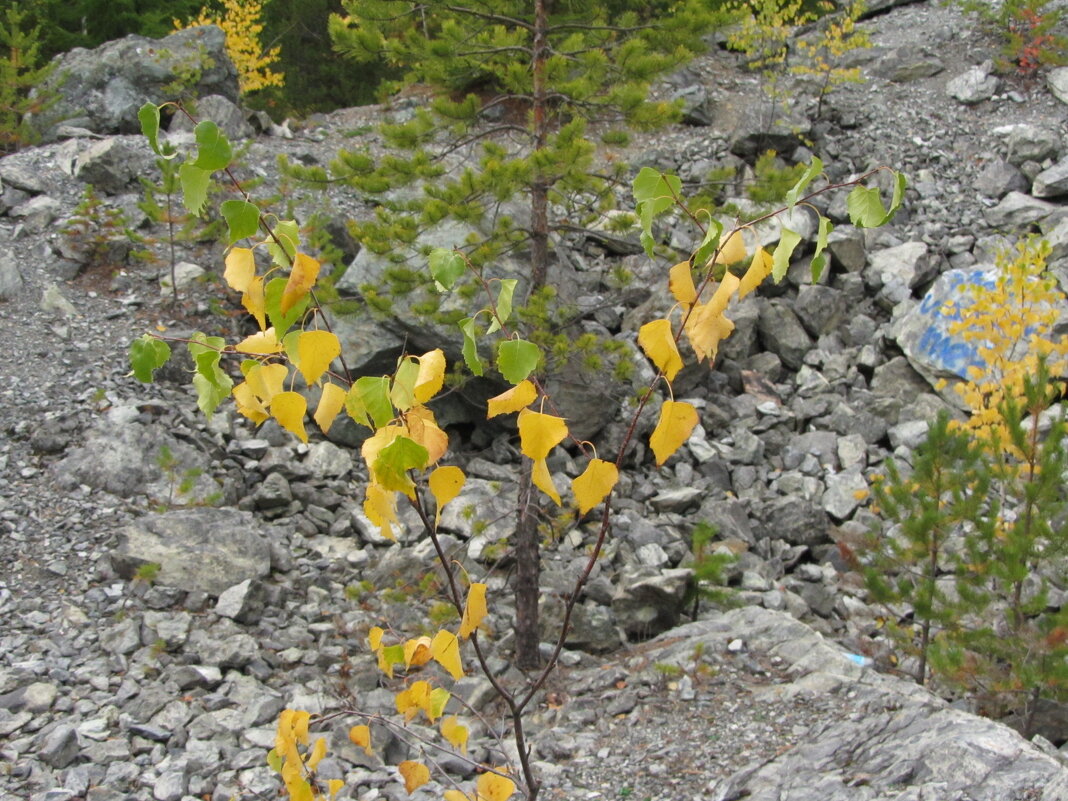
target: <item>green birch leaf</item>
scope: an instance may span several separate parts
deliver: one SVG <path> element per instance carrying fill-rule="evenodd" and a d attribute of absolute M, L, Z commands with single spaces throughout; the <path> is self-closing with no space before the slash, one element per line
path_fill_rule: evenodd
<path fill-rule="evenodd" d="M 388 445 L 381 450 L 373 465 L 374 476 L 385 489 L 410 493 L 413 484 L 407 473 L 411 470 L 419 470 L 426 467 L 429 457 L 428 450 L 408 437 L 398 436 Z"/>
<path fill-rule="evenodd" d="M 226 200 L 221 205 L 221 212 L 227 223 L 229 231 L 229 245 L 239 240 L 255 236 L 259 228 L 259 210 L 254 204 L 245 200 Z"/>
<path fill-rule="evenodd" d="M 814 156 L 811 162 L 796 184 L 785 196 L 785 202 L 789 208 L 795 206 L 798 200 L 815 177 L 822 173 L 823 169 L 823 163 L 819 158 Z"/>
<path fill-rule="evenodd" d="M 181 184 L 183 196 L 183 203 L 189 212 L 195 216 L 200 215 L 207 200 L 207 196 L 210 179 L 210 173 L 186 161 L 179 169 L 179 179 Z"/>
<path fill-rule="evenodd" d="M 210 419 L 217 408 L 230 394 L 232 387 L 232 381 L 222 373 L 222 379 L 215 381 L 210 380 L 199 372 L 193 376 L 193 384 L 198 396 L 197 403 L 202 412 Z"/>
<path fill-rule="evenodd" d="M 284 336 L 295 323 L 304 313 L 310 301 L 310 297 L 306 295 L 302 298 L 284 314 L 281 311 L 281 300 L 288 280 L 280 277 L 269 281 L 265 288 L 265 307 L 270 324 L 275 328 L 275 334 L 285 342 Z"/>
<path fill-rule="evenodd" d="M 888 218 L 888 214 L 881 201 L 879 189 L 875 187 L 869 188 L 858 184 L 850 193 L 847 198 L 847 208 L 851 223 L 859 228 L 868 228 L 881 226 Z"/>
<path fill-rule="evenodd" d="M 177 154 L 174 147 L 166 143 L 161 146 L 159 142 L 160 118 L 159 108 L 155 103 L 147 102 L 138 110 L 138 118 L 140 122 L 143 135 L 147 138 L 154 153 L 165 159 L 171 159 Z"/>
<path fill-rule="evenodd" d="M 894 189 L 891 204 L 883 223 L 888 222 L 896 213 L 902 204 L 907 186 L 907 178 L 903 173 L 894 172 Z"/>
<path fill-rule="evenodd" d="M 709 223 L 708 229 L 702 242 L 693 255 L 692 264 L 698 267 L 703 267 L 719 246 L 723 227 L 718 220 L 712 219 Z"/>
<path fill-rule="evenodd" d="M 389 395 L 390 387 L 388 377 L 365 376 L 356 380 L 352 387 L 363 408 L 374 423 L 374 428 L 380 428 L 388 424 L 394 417 L 394 410 Z"/>
<path fill-rule="evenodd" d="M 439 292 L 444 292 L 452 288 L 456 281 L 466 271 L 466 264 L 462 256 L 455 251 L 443 248 L 436 248 L 431 251 L 429 262 L 430 271 Z"/>
<path fill-rule="evenodd" d="M 827 246 L 829 233 L 833 230 L 833 226 L 830 220 L 820 214 L 815 250 L 812 261 L 811 266 L 812 281 L 815 283 L 819 281 L 826 263 L 826 259 L 824 252 Z"/>
<path fill-rule="evenodd" d="M 292 220 L 278 222 L 272 230 L 274 236 L 268 238 L 267 245 L 272 261 L 276 265 L 284 269 L 291 269 L 299 243 L 299 228 L 296 222 Z"/>
<path fill-rule="evenodd" d="M 674 201 L 674 196 L 681 194 L 682 182 L 677 176 L 662 173 L 650 167 L 643 167 L 633 181 L 632 188 L 635 201 L 641 203 L 656 198 L 667 197 L 670 206 Z"/>
<path fill-rule="evenodd" d="M 165 365 L 171 355 L 171 350 L 168 344 L 147 334 L 138 339 L 133 341 L 130 346 L 130 362 L 135 378 L 144 383 L 151 383 L 153 379 L 153 371 Z"/>
<path fill-rule="evenodd" d="M 496 307 L 497 315 L 492 321 L 486 333 L 491 334 L 501 329 L 501 324 L 506 323 L 510 317 L 512 310 L 514 292 L 518 282 L 516 279 L 501 279 L 500 283 L 501 285 L 498 295 Z"/>
<path fill-rule="evenodd" d="M 797 245 L 801 240 L 800 235 L 789 229 L 782 227 L 780 235 L 780 240 L 773 254 L 773 261 L 772 274 L 776 283 L 780 282 L 787 272 L 792 254 Z"/>
<path fill-rule="evenodd" d="M 197 124 L 195 128 L 195 135 L 198 148 L 197 158 L 193 165 L 208 172 L 224 169 L 229 166 L 232 158 L 232 148 L 227 138 L 213 121 L 206 120 Z"/>
<path fill-rule="evenodd" d="M 541 355 L 540 349 L 533 343 L 520 339 L 504 340 L 498 345 L 498 369 L 504 378 L 514 385 L 518 384 L 529 376 L 537 366 Z"/>
<path fill-rule="evenodd" d="M 477 343 L 475 335 L 474 318 L 468 318 L 461 320 L 458 324 L 464 338 L 462 353 L 465 362 L 471 373 L 477 376 L 482 376 L 484 373 L 483 367 L 477 351 Z"/>

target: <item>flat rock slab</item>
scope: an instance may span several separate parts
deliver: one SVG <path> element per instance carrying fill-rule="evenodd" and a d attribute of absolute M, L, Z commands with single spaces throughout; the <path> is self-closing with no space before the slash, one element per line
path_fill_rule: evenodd
<path fill-rule="evenodd" d="M 149 515 L 121 529 L 118 544 L 111 557 L 114 569 L 125 578 L 132 578 L 139 568 L 151 562 L 161 565 L 154 583 L 190 591 L 202 591 L 216 597 L 230 587 L 247 579 L 263 577 L 270 572 L 270 556 L 268 542 L 255 519 L 249 514 L 228 509 L 194 508 Z"/>

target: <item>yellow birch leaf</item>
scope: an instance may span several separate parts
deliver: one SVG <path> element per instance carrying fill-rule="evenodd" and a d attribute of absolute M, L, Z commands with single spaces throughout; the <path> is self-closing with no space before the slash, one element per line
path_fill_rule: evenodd
<path fill-rule="evenodd" d="M 734 330 L 734 323 L 722 314 L 714 315 L 710 304 L 697 304 L 692 311 L 685 325 L 686 334 L 699 361 L 709 360 L 713 361 L 717 355 L 719 342 Z"/>
<path fill-rule="evenodd" d="M 270 401 L 270 410 L 272 415 L 282 427 L 288 430 L 300 439 L 303 443 L 308 443 L 308 437 L 304 427 L 304 417 L 308 406 L 303 396 L 296 392 L 288 391 L 276 394 Z"/>
<path fill-rule="evenodd" d="M 364 513 L 373 524 L 378 526 L 383 537 L 391 541 L 396 541 L 396 537 L 393 531 L 393 524 L 399 523 L 396 511 L 396 493 L 373 483 L 367 486 L 364 504 Z"/>
<path fill-rule="evenodd" d="M 327 746 L 325 738 L 320 737 L 316 741 L 311 753 L 308 757 L 306 762 L 307 766 L 310 770 L 315 770 L 320 761 L 326 756 L 327 750 Z"/>
<path fill-rule="evenodd" d="M 534 460 L 532 471 L 532 483 L 556 503 L 557 506 L 561 505 L 561 499 L 559 494 L 554 485 L 546 460 L 544 458 Z"/>
<path fill-rule="evenodd" d="M 763 248 L 759 248 L 745 274 L 741 279 L 738 289 L 738 295 L 741 300 L 755 289 L 772 273 L 773 263 L 773 257 Z"/>
<path fill-rule="evenodd" d="M 233 388 L 232 392 L 238 412 L 258 425 L 271 417 L 255 394 L 246 380 Z"/>
<path fill-rule="evenodd" d="M 371 746 L 370 727 L 366 725 L 356 725 L 350 728 L 348 735 L 350 741 L 356 745 L 363 748 L 366 754 L 369 756 L 373 755 L 373 750 Z"/>
<path fill-rule="evenodd" d="M 724 313 L 729 302 L 730 297 L 737 289 L 740 283 L 740 279 L 728 271 L 723 277 L 712 297 L 707 305 L 708 313 L 718 316 Z"/>
<path fill-rule="evenodd" d="M 667 319 L 657 319 L 644 324 L 639 331 L 638 342 L 646 354 L 663 374 L 670 383 L 684 365 L 675 342 L 671 322 Z"/>
<path fill-rule="evenodd" d="M 416 406 L 409 410 L 405 417 L 408 428 L 408 436 L 414 441 L 426 449 L 428 453 L 427 466 L 435 464 L 444 456 L 448 448 L 448 435 L 438 426 L 431 410 L 424 406 Z"/>
<path fill-rule="evenodd" d="M 432 657 L 447 670 L 453 678 L 458 680 L 464 676 L 460 655 L 458 638 L 448 630 L 441 630 L 434 637 L 431 646 Z"/>
<path fill-rule="evenodd" d="M 345 781 L 341 779 L 331 779 L 327 781 L 327 785 L 329 797 L 332 800 L 345 785 Z"/>
<path fill-rule="evenodd" d="M 429 693 L 428 702 L 425 712 L 431 723 L 432 723 L 442 716 L 448 703 L 451 698 L 451 693 L 445 689 L 439 687 Z"/>
<path fill-rule="evenodd" d="M 251 390 L 263 404 L 269 404 L 272 398 L 283 391 L 284 383 L 288 375 L 288 368 L 283 364 L 273 363 L 275 364 L 256 364 L 247 373 L 246 380 Z"/>
<path fill-rule="evenodd" d="M 721 246 L 714 259 L 714 264 L 731 265 L 746 259 L 747 253 L 742 233 L 742 229 L 737 229 L 729 234 Z"/>
<path fill-rule="evenodd" d="M 455 748 L 466 754 L 469 731 L 467 727 L 459 723 L 455 715 L 451 715 L 441 720 L 440 729 L 443 737 Z"/>
<path fill-rule="evenodd" d="M 287 791 L 289 795 L 289 801 L 315 801 L 315 795 L 311 788 L 310 783 L 305 779 L 298 775 L 286 783 Z"/>
<path fill-rule="evenodd" d="M 462 639 L 467 639 L 480 625 L 487 613 L 486 597 L 487 585 L 483 583 L 473 582 L 470 586 L 458 635 Z"/>
<path fill-rule="evenodd" d="M 660 466 L 686 442 L 699 420 L 696 409 L 689 403 L 665 400 L 661 408 L 659 420 L 650 439 L 650 445 L 654 453 L 657 465 Z"/>
<path fill-rule="evenodd" d="M 514 794 L 516 787 L 512 780 L 494 773 L 486 773 L 480 775 L 476 782 L 477 801 L 507 801 Z"/>
<path fill-rule="evenodd" d="M 519 384 L 487 401 L 487 419 L 491 419 L 497 415 L 516 412 L 531 404 L 537 397 L 537 391 L 533 383 L 525 379 Z"/>
<path fill-rule="evenodd" d="M 311 385 L 316 383 L 331 364 L 341 354 L 341 345 L 336 335 L 329 331 L 306 331 L 299 334 L 297 348 L 299 356 L 299 369 L 307 384 Z"/>
<path fill-rule="evenodd" d="M 415 403 L 424 404 L 436 395 L 443 385 L 446 366 L 445 356 L 441 349 L 435 349 L 419 357 L 419 372 L 415 382 L 414 395 Z"/>
<path fill-rule="evenodd" d="M 404 779 L 406 791 L 410 794 L 430 780 L 430 772 L 428 768 L 421 763 L 409 760 L 398 763 L 398 770 Z"/>
<path fill-rule="evenodd" d="M 307 745 L 309 741 L 309 736 L 310 712 L 303 710 L 293 710 L 292 721 L 292 727 L 293 739 L 298 743 L 302 745 Z"/>
<path fill-rule="evenodd" d="M 376 652 L 380 649 L 382 637 L 384 636 L 384 630 L 378 626 L 373 626 L 368 633 L 368 642 L 372 652 Z"/>
<path fill-rule="evenodd" d="M 431 659 L 431 640 L 429 636 L 421 636 L 421 637 L 409 639 L 404 644 L 404 651 L 405 667 L 408 668 L 414 665 L 417 667 L 426 664 Z"/>
<path fill-rule="evenodd" d="M 579 510 L 580 514 L 585 514 L 603 501 L 610 493 L 618 481 L 618 470 L 616 464 L 592 458 L 583 473 L 572 481 L 572 488 Z"/>
<path fill-rule="evenodd" d="M 430 475 L 428 481 L 429 488 L 436 502 L 435 526 L 439 524 L 442 511 L 444 506 L 459 495 L 465 483 L 466 478 L 462 470 L 455 466 L 443 466 L 435 469 Z"/>
<path fill-rule="evenodd" d="M 255 260 L 253 251 L 247 248 L 235 247 L 229 251 L 224 260 L 225 268 L 223 277 L 231 288 L 239 292 L 245 293 L 255 276 Z"/>
<path fill-rule="evenodd" d="M 314 419 L 316 423 L 324 433 L 328 432 L 334 420 L 344 406 L 347 393 L 342 387 L 332 383 L 325 383 L 322 388 L 321 396 L 314 415 Z"/>
<path fill-rule="evenodd" d="M 421 711 L 429 708 L 430 687 L 428 682 L 421 680 L 415 682 L 395 696 L 395 704 L 397 711 L 405 716 L 406 721 L 410 721 Z"/>
<path fill-rule="evenodd" d="M 266 328 L 265 294 L 263 277 L 257 276 L 250 281 L 241 299 L 242 305 L 256 320 L 261 331 Z"/>
<path fill-rule="evenodd" d="M 521 439 L 521 449 L 523 454 L 536 461 L 545 459 L 551 450 L 565 438 L 568 432 L 566 422 L 561 418 L 522 408 L 518 416 L 518 426 Z"/>
<path fill-rule="evenodd" d="M 272 354 L 281 352 L 282 344 L 277 338 L 274 327 L 270 328 L 248 337 L 233 347 L 238 352 L 256 354 Z"/>
<path fill-rule="evenodd" d="M 298 252 L 295 256 L 290 274 L 282 294 L 279 305 L 282 315 L 287 314 L 291 308 L 301 300 L 315 284 L 320 268 L 320 262 L 306 254 Z"/>
<path fill-rule="evenodd" d="M 453 789 L 444 791 L 443 797 L 444 801 L 474 801 L 471 796 L 458 790 Z"/>
<path fill-rule="evenodd" d="M 690 262 L 688 260 L 678 263 L 669 270 L 669 289 L 674 297 L 685 309 L 697 301 L 697 291 L 693 281 Z"/>

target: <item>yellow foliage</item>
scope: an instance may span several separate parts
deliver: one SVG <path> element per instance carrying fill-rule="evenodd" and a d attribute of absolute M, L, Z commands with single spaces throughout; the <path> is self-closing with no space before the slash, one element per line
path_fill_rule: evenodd
<path fill-rule="evenodd" d="M 238 72 L 240 91 L 245 94 L 272 86 L 283 86 L 285 75 L 270 68 L 280 59 L 280 47 L 274 47 L 265 51 L 260 39 L 263 29 L 262 19 L 263 0 L 223 0 L 224 9 L 221 15 L 212 13 L 205 7 L 197 17 L 184 24 L 178 20 L 174 21 L 175 29 L 180 30 L 207 25 L 215 25 L 221 28 L 226 36 L 226 49 Z"/>

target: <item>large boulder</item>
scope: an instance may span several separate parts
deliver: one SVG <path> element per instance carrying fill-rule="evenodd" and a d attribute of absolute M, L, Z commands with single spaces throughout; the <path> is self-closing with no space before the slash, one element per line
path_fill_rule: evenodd
<path fill-rule="evenodd" d="M 161 103 L 185 96 L 221 95 L 236 103 L 239 98 L 237 72 L 225 49 L 225 35 L 217 26 L 205 26 L 180 31 L 158 40 L 135 35 L 107 43 L 92 50 L 77 48 L 54 59 L 55 69 L 41 87 L 42 92 L 55 92 L 59 99 L 46 112 L 31 121 L 47 140 L 56 138 L 58 125 L 81 127 L 100 134 L 138 133 L 140 129 L 136 111 L 146 102 Z"/>

